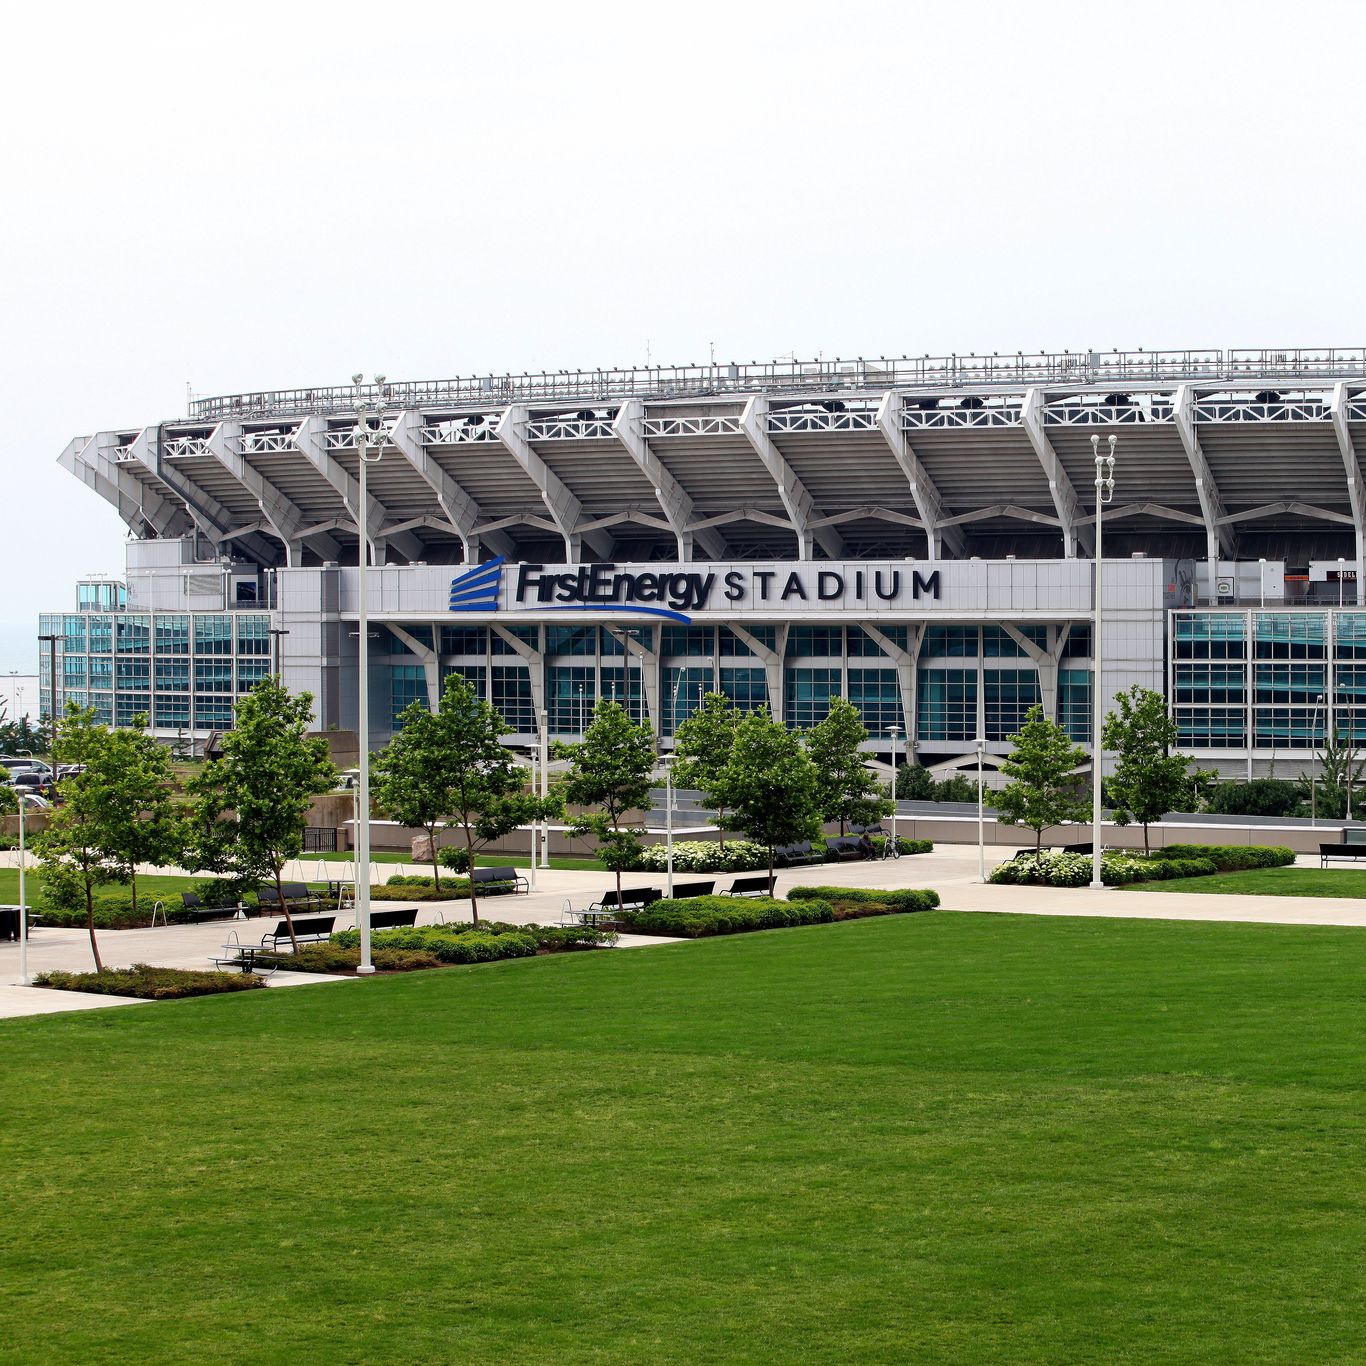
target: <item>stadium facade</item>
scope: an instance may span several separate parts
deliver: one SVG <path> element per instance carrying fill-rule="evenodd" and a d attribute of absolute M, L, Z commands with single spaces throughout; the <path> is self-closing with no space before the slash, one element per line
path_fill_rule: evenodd
<path fill-rule="evenodd" d="M 314 695 L 319 727 L 356 725 L 359 488 L 356 402 L 366 403 L 382 456 L 368 471 L 371 733 L 382 742 L 405 704 L 434 698 L 446 673 L 461 672 L 509 719 L 514 745 L 579 734 L 597 697 L 616 697 L 668 738 L 705 690 L 720 689 L 745 708 L 766 703 L 796 728 L 818 721 L 834 692 L 858 706 L 883 756 L 897 733 L 930 765 L 967 761 L 980 734 L 997 755 L 1036 702 L 1085 742 L 1097 691 L 1092 668 L 1095 497 L 1092 435 L 1118 436 L 1115 501 L 1105 512 L 1101 705 L 1134 682 L 1166 692 L 1186 747 L 1227 774 L 1297 771 L 1326 732 L 1366 739 L 1366 517 L 1359 452 L 1366 447 L 1366 350 L 1208 351 L 1016 355 L 608 370 L 269 392 L 193 400 L 188 416 L 73 439 L 60 463 L 116 507 L 130 530 L 125 581 L 82 583 L 75 609 L 41 617 L 43 697 L 80 701 L 117 724 L 146 712 L 159 736 L 197 742 L 230 724 L 234 698 L 270 671 Z"/>

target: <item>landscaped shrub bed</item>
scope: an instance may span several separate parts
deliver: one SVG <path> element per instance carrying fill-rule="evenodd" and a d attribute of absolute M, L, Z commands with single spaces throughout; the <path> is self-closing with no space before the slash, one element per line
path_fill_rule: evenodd
<path fill-rule="evenodd" d="M 900 855 L 911 855 L 932 852 L 934 848 L 933 840 L 923 839 L 912 839 L 899 835 L 897 839 Z M 882 854 L 885 849 L 886 843 L 890 836 L 874 836 L 870 840 L 878 854 Z"/>
<path fill-rule="evenodd" d="M 54 970 L 36 975 L 33 984 L 52 989 L 155 1000 L 177 999 L 263 988 L 265 980 L 252 974 L 175 969 L 135 963 L 131 968 L 79 973 Z"/>
<path fill-rule="evenodd" d="M 1292 865 L 1295 861 L 1295 851 L 1283 846 L 1232 846 L 1175 844 L 1151 851 L 1154 859 L 1197 859 L 1210 861 L 1218 872 L 1236 871 Z"/>
<path fill-rule="evenodd" d="M 301 945 L 297 952 L 257 957 L 255 962 L 267 967 L 281 967 L 289 970 L 326 974 L 353 974 L 360 964 L 360 947 L 349 948 L 332 943 Z M 372 964 L 379 972 L 399 972 L 442 967 L 443 961 L 430 951 L 389 948 L 372 949 Z"/>
<path fill-rule="evenodd" d="M 673 863 L 675 872 L 732 872 L 766 869 L 768 865 L 768 852 L 765 846 L 752 840 L 728 840 L 723 847 L 719 841 L 674 841 L 673 846 Z M 636 865 L 637 871 L 666 871 L 668 859 L 668 845 L 658 844 L 644 848 Z"/>
<path fill-rule="evenodd" d="M 1093 875 L 1093 861 L 1091 855 L 1043 850 L 1041 854 L 1027 853 L 1000 865 L 990 874 L 989 881 L 998 884 L 1076 887 L 1089 885 Z M 1210 859 L 1182 857 L 1163 858 L 1107 852 L 1102 854 L 1102 879 L 1105 885 L 1115 886 L 1208 875 L 1218 870 Z"/>
<path fill-rule="evenodd" d="M 178 892 L 168 894 L 140 890 L 137 911 L 133 911 L 131 889 L 116 887 L 97 892 L 94 901 L 94 922 L 96 929 L 119 930 L 150 927 L 155 902 L 162 900 L 165 909 L 167 922 L 171 924 L 194 923 L 195 918 L 184 910 Z M 84 905 L 74 906 L 54 906 L 41 889 L 37 904 L 31 908 L 31 913 L 42 926 L 85 929 L 87 923 Z M 205 879 L 187 879 L 182 886 L 185 891 L 198 891 L 209 902 L 212 893 L 204 891 Z M 228 918 L 232 912 L 226 911 L 223 918 Z"/>
<path fill-rule="evenodd" d="M 829 903 L 834 911 L 834 919 L 840 920 L 892 913 L 909 913 L 932 910 L 938 907 L 941 900 L 935 891 L 927 889 L 871 889 L 822 886 L 818 887 L 794 887 L 787 892 L 789 899 L 794 901 L 821 900 Z"/>
<path fill-rule="evenodd" d="M 372 935 L 372 950 L 376 957 L 380 951 L 402 950 L 431 954 L 443 963 L 479 962 L 544 953 L 573 951 L 609 945 L 615 942 L 617 935 L 584 926 L 560 926 L 516 925 L 499 922 L 481 923 L 478 929 L 468 925 L 446 925 L 403 927 L 377 932 Z M 333 934 L 330 944 L 349 950 L 359 948 L 359 931 L 348 930 Z"/>
<path fill-rule="evenodd" d="M 666 899 L 653 903 L 646 911 L 622 913 L 622 922 L 633 933 L 695 938 L 833 921 L 836 917 L 829 902 L 817 899 L 790 902 L 769 898 L 740 898 L 709 896 L 683 899 Z"/>
<path fill-rule="evenodd" d="M 385 884 L 371 887 L 371 899 L 377 901 L 423 902 L 451 900 L 470 897 L 470 879 L 454 876 L 443 879 L 438 890 L 434 878 L 414 875 L 393 875 Z"/>

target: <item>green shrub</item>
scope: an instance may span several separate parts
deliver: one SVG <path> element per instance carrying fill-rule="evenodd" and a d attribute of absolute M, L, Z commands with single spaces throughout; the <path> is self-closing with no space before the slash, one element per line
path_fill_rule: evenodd
<path fill-rule="evenodd" d="M 675 872 L 725 872 L 748 871 L 767 868 L 768 852 L 765 846 L 751 840 L 730 840 L 722 847 L 719 841 L 677 841 L 673 842 L 673 859 Z M 668 849 L 664 843 L 643 848 L 635 866 L 639 871 L 663 871 L 667 869 Z"/>
<path fill-rule="evenodd" d="M 262 977 L 243 973 L 175 969 L 135 963 L 131 968 L 77 973 L 56 970 L 37 974 L 33 984 L 52 989 L 154 1000 L 167 1000 L 262 988 L 266 985 Z"/>
<path fill-rule="evenodd" d="M 456 873 L 468 873 L 470 866 L 470 856 L 467 849 L 452 845 L 440 847 L 437 852 L 437 861 L 441 867 Z"/>
<path fill-rule="evenodd" d="M 1265 778 L 1244 782 L 1219 783 L 1211 790 L 1207 799 L 1208 810 L 1220 814 L 1266 816 L 1270 817 L 1295 815 L 1302 804 L 1303 792 L 1298 783 L 1289 780 Z"/>
<path fill-rule="evenodd" d="M 428 952 L 444 963 L 473 963 L 520 957 L 533 956 L 538 948 L 532 935 L 514 932 L 491 934 L 486 931 L 439 926 L 403 927 L 375 932 L 372 936 L 372 952 L 377 953 L 382 950 L 406 950 Z M 332 935 L 330 943 L 345 948 L 359 948 L 359 931 L 349 930 Z"/>
<path fill-rule="evenodd" d="M 301 945 L 297 952 L 257 957 L 256 962 L 268 967 L 273 966 L 301 972 L 346 974 L 354 972 L 359 965 L 360 957 L 359 947 L 349 948 L 330 943 Z M 432 952 L 406 949 L 382 948 L 372 950 L 372 964 L 378 971 L 406 971 L 441 967 L 443 961 Z"/>
<path fill-rule="evenodd" d="M 923 839 L 912 839 L 902 836 L 898 836 L 898 847 L 902 856 L 932 852 L 934 848 L 933 840 Z M 888 837 L 873 837 L 871 841 L 879 855 L 884 851 Z"/>
<path fill-rule="evenodd" d="M 467 878 L 451 877 L 443 880 L 438 890 L 434 878 L 414 875 L 394 875 L 389 878 L 385 884 L 371 887 L 371 901 L 408 902 L 445 901 L 469 897 L 470 892 L 470 882 Z"/>
<path fill-rule="evenodd" d="M 791 902 L 768 898 L 740 898 L 710 896 L 684 899 L 666 899 L 653 903 L 647 910 L 623 913 L 621 919 L 632 932 L 694 938 L 834 921 L 834 910 L 828 902 L 819 899 Z"/>
<path fill-rule="evenodd" d="M 1027 853 L 1000 865 L 990 874 L 989 881 L 997 884 L 1075 887 L 1090 885 L 1093 875 L 1093 861 L 1090 855 L 1046 850 L 1039 854 Z M 1109 850 L 1102 855 L 1102 880 L 1105 885 L 1118 886 L 1141 882 L 1207 875 L 1216 871 L 1216 865 L 1210 859 L 1173 857 L 1165 859 Z"/>
<path fill-rule="evenodd" d="M 936 909 L 941 901 L 936 891 L 925 889 L 873 889 L 821 886 L 817 887 L 794 887 L 787 892 L 789 900 L 825 900 L 833 905 L 837 918 L 855 918 L 850 914 L 840 915 L 842 907 L 849 909 L 863 905 L 884 907 L 891 913 L 908 913 Z"/>
<path fill-rule="evenodd" d="M 1152 858 L 1163 860 L 1197 859 L 1212 862 L 1216 871 L 1223 872 L 1292 865 L 1296 859 L 1295 851 L 1283 846 L 1234 846 L 1174 844 L 1152 851 Z"/>

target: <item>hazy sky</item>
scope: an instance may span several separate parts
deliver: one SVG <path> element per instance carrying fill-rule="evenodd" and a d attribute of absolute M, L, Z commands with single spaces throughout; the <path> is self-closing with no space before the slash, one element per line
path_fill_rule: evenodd
<path fill-rule="evenodd" d="M 74 605 L 74 578 L 88 570 L 121 571 L 123 529 L 112 509 L 54 464 L 71 436 L 182 415 L 186 393 L 343 382 L 358 368 L 399 378 L 637 363 L 727 359 L 1060 348 L 1366 345 L 1360 56 L 1366 36 L 1362 7 L 1344 5 L 786 4 L 309 5 L 20 6 L 6 18 L 0 308 L 8 508 L 0 580 L 0 670 L 32 667 L 37 612 Z"/>

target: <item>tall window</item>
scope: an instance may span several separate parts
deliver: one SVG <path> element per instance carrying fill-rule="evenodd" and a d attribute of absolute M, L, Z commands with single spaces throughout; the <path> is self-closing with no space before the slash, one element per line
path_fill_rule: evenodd
<path fill-rule="evenodd" d="M 549 714 L 549 726 L 552 733 L 564 735 L 581 735 L 589 724 L 596 701 L 596 687 L 595 670 L 592 666 L 571 666 L 553 665 L 546 668 L 547 707 Z"/>
<path fill-rule="evenodd" d="M 390 683 L 390 724 L 397 727 L 400 713 L 414 701 L 419 701 L 430 707 L 425 671 L 422 665 L 406 664 L 394 664 L 389 667 Z"/>
<path fill-rule="evenodd" d="M 492 704 L 503 717 L 512 732 L 524 734 L 538 733 L 531 688 L 530 673 L 524 665 L 493 665 L 492 670 Z"/>
<path fill-rule="evenodd" d="M 185 615 L 158 615 L 155 619 L 155 649 L 157 655 L 178 654 L 188 654 L 190 634 L 189 629 L 190 618 Z"/>
<path fill-rule="evenodd" d="M 233 654 L 232 621 L 227 614 L 213 616 L 197 615 L 194 619 L 194 649 L 196 655 L 229 655 Z"/>
<path fill-rule="evenodd" d="M 254 656 L 265 657 L 270 654 L 269 616 L 254 614 L 238 614 L 236 620 L 237 653 L 241 656 Z"/>
<path fill-rule="evenodd" d="M 713 670 L 704 666 L 667 666 L 664 670 L 664 688 L 661 704 L 664 711 L 663 734 L 674 735 L 678 723 L 685 719 L 700 707 L 705 693 L 715 688 Z"/>
<path fill-rule="evenodd" d="M 831 695 L 840 695 L 843 690 L 842 670 L 838 668 L 786 668 L 785 673 L 786 695 L 785 712 L 787 724 L 795 729 L 809 729 L 828 715 Z"/>
<path fill-rule="evenodd" d="M 720 671 L 720 689 L 738 710 L 745 712 L 755 711 L 768 703 L 766 671 L 760 667 L 723 667 Z"/>
<path fill-rule="evenodd" d="M 851 668 L 848 672 L 848 700 L 859 710 L 864 726 L 875 736 L 882 736 L 892 725 L 904 726 L 897 676 L 895 669 Z"/>
<path fill-rule="evenodd" d="M 994 741 L 1005 740 L 1018 733 L 1024 724 L 1029 708 L 1041 704 L 1041 693 L 1037 671 L 1027 670 L 988 670 L 984 678 L 986 739 Z"/>
<path fill-rule="evenodd" d="M 1091 700 L 1091 671 L 1086 669 L 1060 669 L 1058 684 L 1058 722 L 1073 742 L 1088 742 L 1092 739 Z"/>
<path fill-rule="evenodd" d="M 977 732 L 977 675 L 975 669 L 921 669 L 918 673 L 917 735 L 923 740 L 962 741 L 974 739 Z"/>

